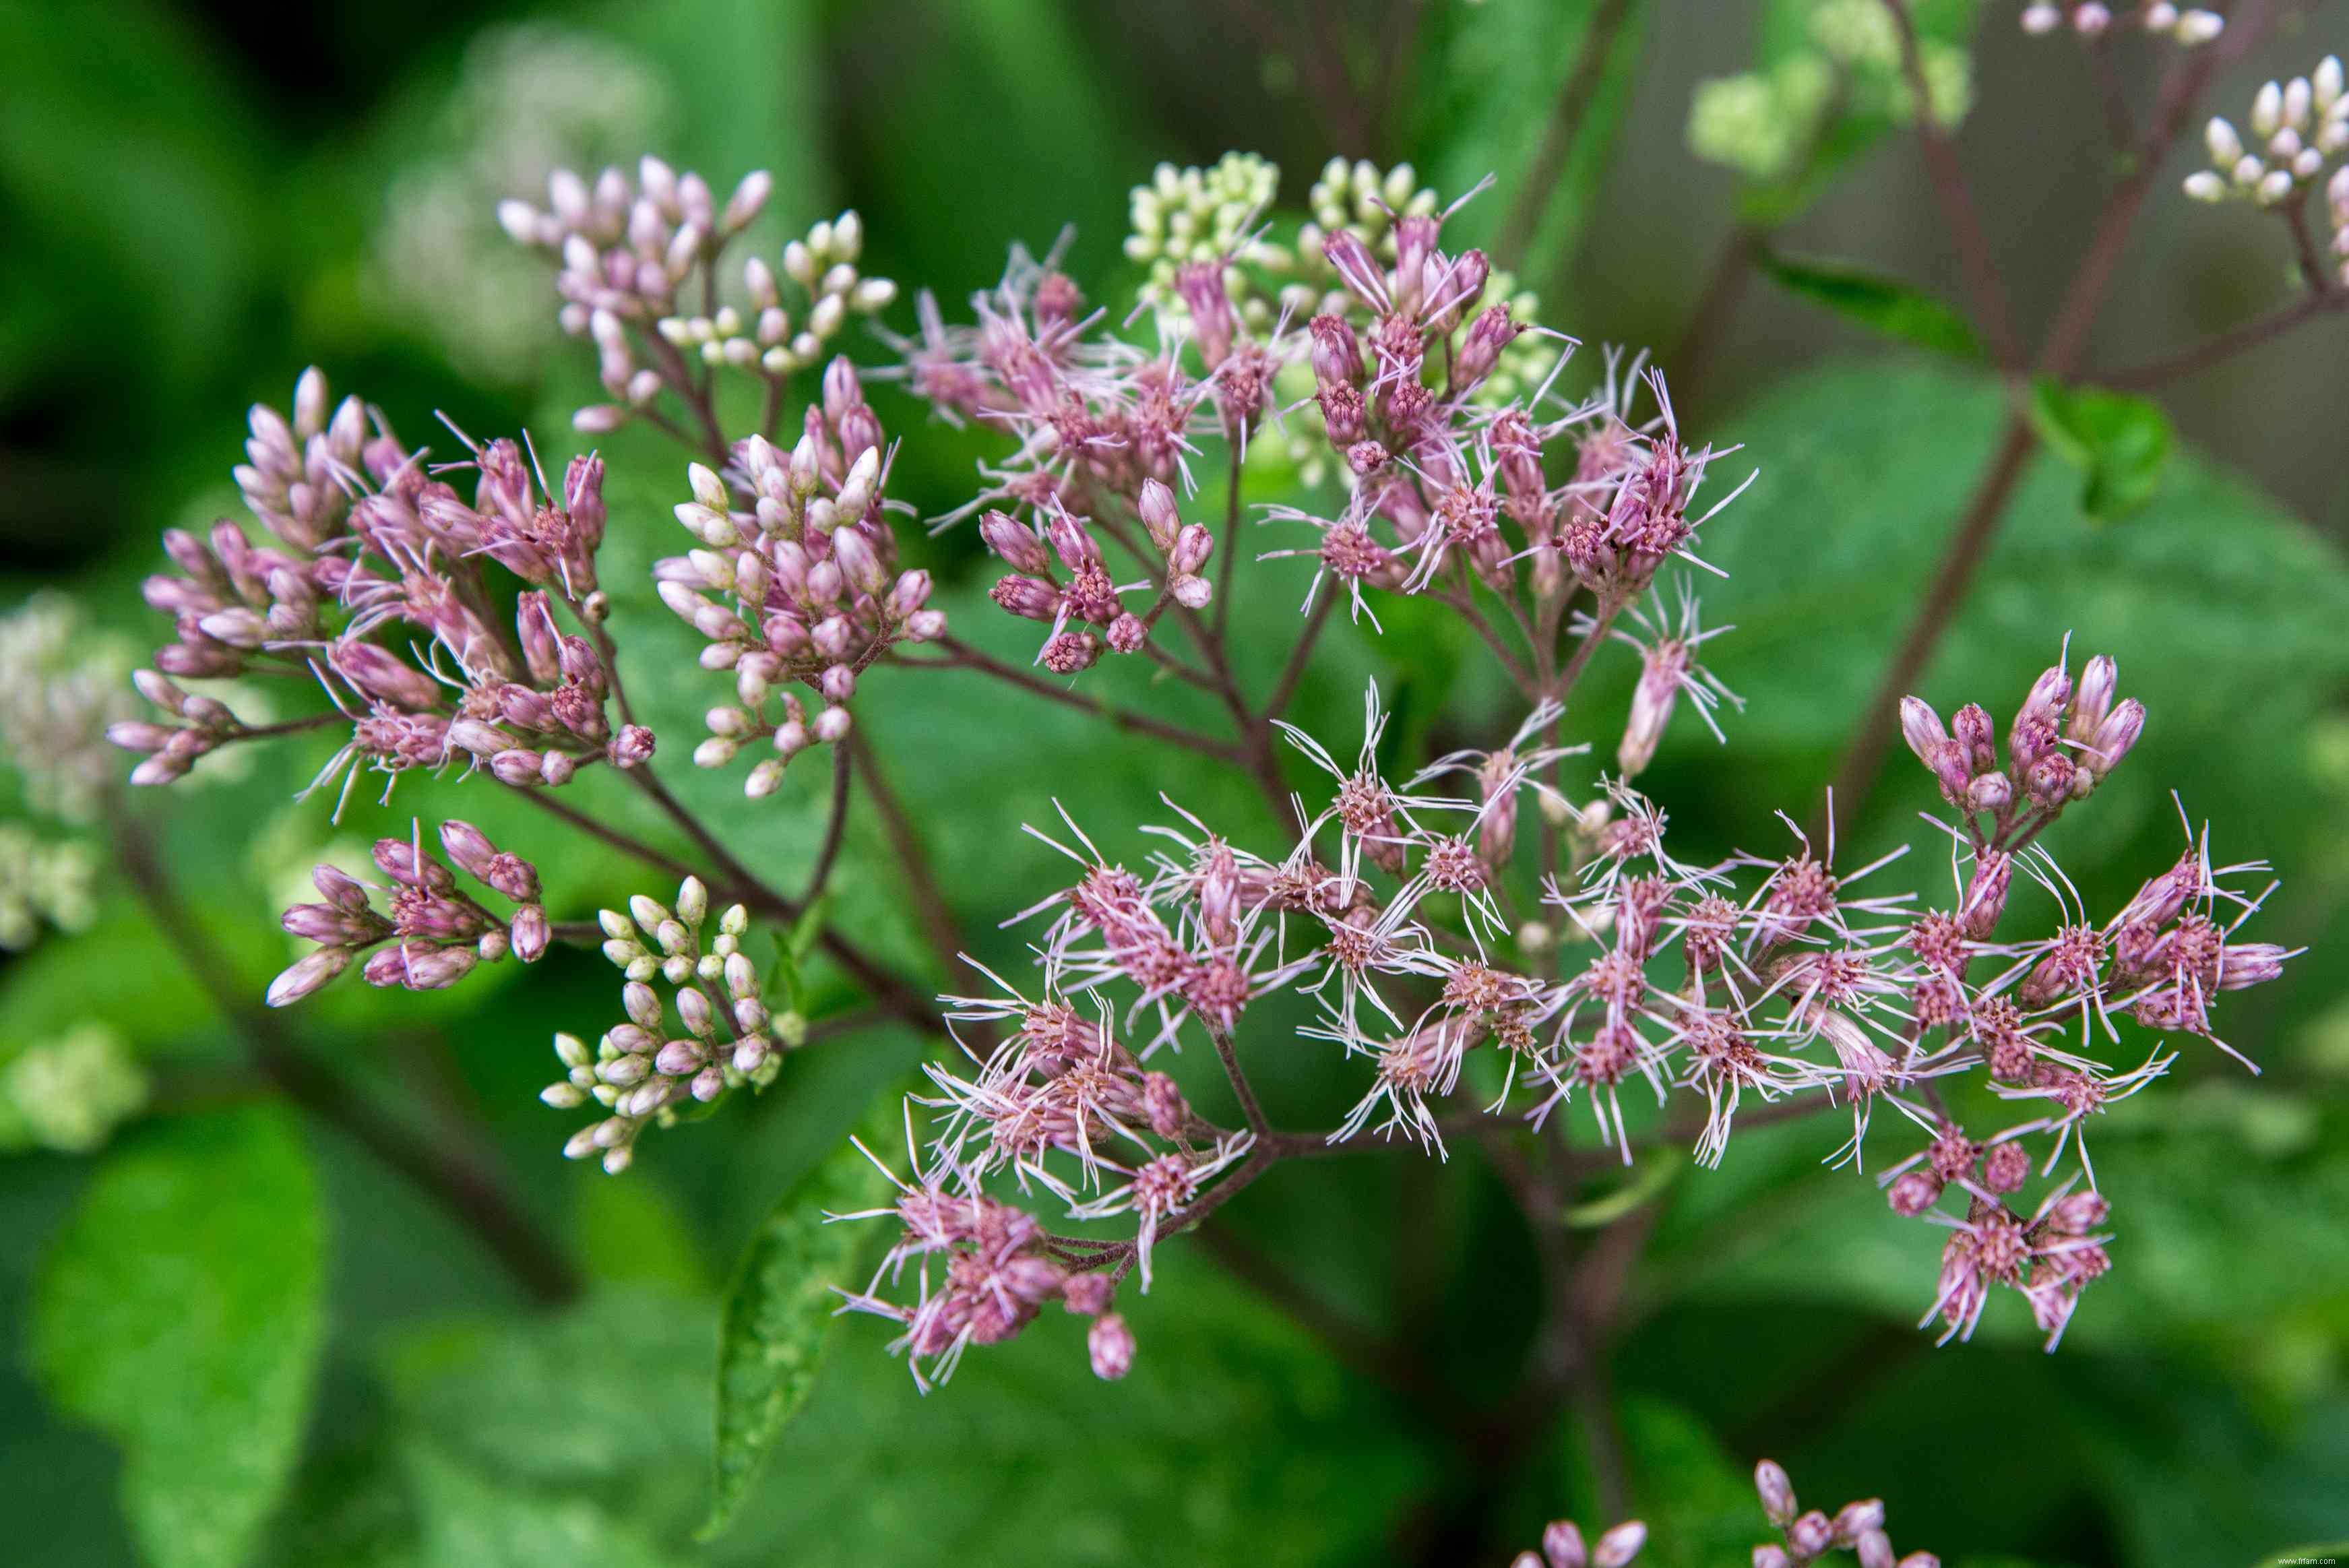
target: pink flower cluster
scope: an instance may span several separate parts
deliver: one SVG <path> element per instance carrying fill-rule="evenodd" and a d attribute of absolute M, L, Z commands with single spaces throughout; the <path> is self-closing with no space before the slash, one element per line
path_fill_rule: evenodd
<path fill-rule="evenodd" d="M 935 641 L 947 629 L 944 612 L 927 607 L 931 579 L 924 570 L 900 570 L 885 491 L 891 448 L 851 363 L 837 357 L 823 374 L 822 400 L 806 408 L 801 439 L 787 452 L 758 435 L 739 443 L 723 475 L 697 463 L 689 471 L 694 499 L 676 507 L 677 518 L 704 546 L 656 562 L 655 574 L 663 602 L 707 640 L 701 665 L 735 673 L 737 704 L 714 708 L 694 760 L 703 767 L 725 767 L 747 745 L 768 739 L 775 753 L 752 767 L 744 788 L 753 798 L 772 792 L 792 756 L 845 736 L 851 721 L 847 706 L 861 674 L 898 643 Z M 812 719 L 799 695 L 778 687 L 803 684 L 820 693 L 827 706 Z"/>
<path fill-rule="evenodd" d="M 602 760 L 630 768 L 652 753 L 651 731 L 611 721 L 608 665 L 595 643 L 559 629 L 555 603 L 593 632 L 605 612 L 594 569 L 605 526 L 602 461 L 592 454 L 572 460 L 560 490 L 548 487 L 514 442 L 500 440 L 474 449 L 470 462 L 435 470 L 394 438 L 380 415 L 348 398 L 328 418 L 325 380 L 314 368 L 297 387 L 293 421 L 256 405 L 241 484 L 254 515 L 277 537 L 278 546 L 254 543 L 241 525 L 224 519 L 204 538 L 174 529 L 163 540 L 180 572 L 147 579 L 147 601 L 174 619 L 176 637 L 137 678 L 141 690 L 178 723 L 125 721 L 109 730 L 116 744 L 145 755 L 133 782 L 169 783 L 216 746 L 254 734 L 220 698 L 186 692 L 178 682 L 264 672 L 314 676 L 351 726 L 351 738 L 317 781 L 366 766 L 388 775 L 461 762 L 516 787 L 565 784 L 581 766 Z M 492 563 L 525 585 L 510 627 L 497 607 L 508 586 L 487 569 Z M 474 469 L 471 498 L 435 473 Z"/>
<path fill-rule="evenodd" d="M 1880 1498 L 1849 1502 L 1831 1515 L 1819 1510 L 1802 1511 L 1785 1470 L 1765 1459 L 1755 1467 L 1756 1488 L 1767 1520 L 1780 1533 L 1781 1541 L 1754 1546 L 1751 1559 L 1754 1568 L 1800 1568 L 1838 1553 L 1850 1553 L 1860 1568 L 1940 1568 L 1940 1558 L 1930 1552 L 1919 1551 L 1898 1557 L 1886 1529 L 1886 1508 Z"/>
<path fill-rule="evenodd" d="M 2170 1050 L 2114 1067 L 2097 1052 L 2123 1015 L 2154 1034 L 2208 1036 L 2217 994 L 2274 977 L 2289 953 L 2232 937 L 2260 900 L 2231 888 L 2253 865 L 2212 868 L 2200 843 L 2101 926 L 2088 923 L 2045 851 L 2022 843 L 2119 759 L 2142 715 L 2109 702 L 2110 661 L 2091 664 L 2085 702 L 2055 671 L 2037 684 L 2009 738 L 2011 763 L 2029 779 L 2052 779 L 2058 744 L 2081 755 L 2061 781 L 1961 819 L 1951 907 L 1920 910 L 1913 892 L 1869 891 L 1899 851 L 1849 871 L 1798 836 L 1793 853 L 1691 866 L 1669 851 L 1663 813 L 1618 780 L 1587 807 L 1569 804 L 1550 779 L 1568 749 L 1541 743 L 1558 713 L 1540 707 L 1504 748 L 1444 756 L 1398 785 L 1378 764 L 1383 724 L 1371 691 L 1362 747 L 1350 767 L 1299 730 L 1288 738 L 1331 781 L 1330 797 L 1278 859 L 1250 855 L 1187 818 L 1146 876 L 1110 862 L 1082 836 L 1064 851 L 1081 869 L 1037 946 L 1041 998 L 960 999 L 961 1016 L 1003 1021 L 1018 1029 L 968 1080 L 941 1072 L 929 1166 L 971 1190 L 997 1170 L 1063 1201 L 1074 1219 L 1139 1216 L 1125 1253 L 1145 1272 L 1152 1244 L 1202 1184 L 1273 1133 L 1253 1103 L 1246 1133 L 1202 1125 L 1142 1064 L 1190 1032 L 1235 1051 L 1250 1000 L 1291 985 L 1319 1000 L 1320 1019 L 1302 1032 L 1367 1060 L 1371 1081 L 1331 1141 L 1374 1130 L 1434 1149 L 1516 1105 L 1534 1127 L 1578 1099 L 1589 1104 L 1602 1140 L 1632 1158 L 1625 1096 L 1702 1102 L 1685 1132 L 1706 1164 L 1723 1158 L 1742 1105 L 1817 1092 L 1851 1109 L 1845 1159 L 1857 1164 L 1879 1108 L 1919 1130 L 1925 1147 L 1882 1173 L 1896 1211 L 1951 1227 L 1933 1315 L 1969 1335 L 1997 1285 L 2023 1295 L 2053 1346 L 2087 1285 L 2108 1268 L 2085 1124 L 2168 1068 Z M 1542 882 L 1539 917 L 1519 913 L 1518 800 L 1529 791 L 1564 837 L 1565 871 Z M 1947 1110 L 1940 1079 L 1974 1074 L 2027 1118 L 1979 1142 Z M 2035 939 L 2001 936 L 2017 868 L 2049 895 L 2057 928 Z M 1471 1079 L 1486 1101 L 1481 1113 L 1440 1110 Z M 2045 1194 L 2027 1218 L 2006 1202 L 2037 1181 Z M 1971 755 L 1961 801 L 1991 765 Z M 1962 1218 L 1934 1212 L 1948 1192 L 1965 1197 Z M 1463 795 L 1435 787 L 1447 775 L 1473 782 Z"/>
<path fill-rule="evenodd" d="M 269 1006 L 285 1006 L 323 987 L 373 948 L 361 971 L 369 985 L 428 991 L 454 985 L 482 962 L 497 962 L 510 954 L 524 963 L 534 963 L 545 951 L 551 936 L 537 872 L 530 862 L 496 848 L 475 826 L 454 820 L 442 823 L 439 834 L 444 852 L 474 881 L 514 903 L 512 916 L 502 920 L 458 886 L 451 870 L 423 849 L 419 824 L 409 840 L 384 838 L 374 845 L 374 864 L 390 882 L 388 915 L 373 908 L 367 887 L 329 863 L 316 867 L 312 879 L 324 902 L 288 908 L 281 921 L 286 932 L 320 945 L 275 978 L 266 994 Z"/>

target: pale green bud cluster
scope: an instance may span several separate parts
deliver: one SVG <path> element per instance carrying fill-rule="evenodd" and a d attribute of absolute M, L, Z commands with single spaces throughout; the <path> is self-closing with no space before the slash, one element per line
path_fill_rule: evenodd
<path fill-rule="evenodd" d="M 1819 57 L 1801 54 L 1769 70 L 1700 81 L 1695 90 L 1686 134 L 1691 152 L 1702 160 L 1726 167 L 1759 182 L 1774 181 L 1793 173 L 1833 93 L 1833 69 Z"/>
<path fill-rule="evenodd" d="M 659 975 L 674 986 L 722 977 L 726 961 L 740 952 L 740 937 L 748 926 L 748 910 L 737 903 L 721 913 L 718 938 L 704 952 L 700 936 L 709 913 L 708 892 L 699 879 L 688 877 L 680 886 L 674 906 L 667 906 L 644 894 L 631 897 L 627 913 L 609 909 L 599 911 L 598 919 L 607 939 L 603 944 L 604 954 L 632 981 L 647 982 Z"/>
<path fill-rule="evenodd" d="M 45 840 L 20 824 L 0 824 L 0 950 L 19 951 L 35 944 L 44 925 L 71 934 L 87 928 L 96 918 L 94 887 L 98 859 L 88 845 L 78 841 Z"/>
<path fill-rule="evenodd" d="M 0 1148 L 36 1147 L 69 1153 L 88 1153 L 102 1146 L 119 1125 L 145 1108 L 150 1093 L 149 1078 L 119 1034 L 108 1025 L 93 1021 L 78 1025 L 55 1038 L 30 1045 L 0 1068 Z"/>
<path fill-rule="evenodd" d="M 1127 257 L 1151 270 L 1145 298 L 1171 295 L 1177 268 L 1185 263 L 1211 262 L 1232 253 L 1278 195 L 1279 168 L 1257 154 L 1231 151 L 1206 169 L 1160 163 L 1149 182 L 1131 189 L 1129 205 L 1131 231 L 1123 246 Z M 1251 254 L 1241 259 L 1278 268 L 1286 253 L 1267 246 L 1265 255 Z"/>
<path fill-rule="evenodd" d="M 1307 273 L 1319 276 L 1329 273 L 1322 244 L 1329 234 L 1342 229 L 1350 231 L 1381 260 L 1391 261 L 1395 257 L 1394 218 L 1424 215 L 1436 211 L 1440 201 L 1434 191 L 1418 187 L 1415 169 L 1406 161 L 1383 171 L 1371 162 L 1332 158 L 1308 195 L 1311 219 L 1299 232 L 1299 250 Z"/>
<path fill-rule="evenodd" d="M 742 269 L 747 308 L 724 305 L 709 315 L 670 315 L 657 323 L 662 336 L 684 352 L 698 353 L 706 363 L 781 377 L 819 363 L 852 316 L 872 316 L 896 301 L 899 287 L 893 280 L 863 274 L 859 269 L 864 234 L 861 217 L 853 209 L 830 221 L 818 222 L 782 248 L 780 275 L 762 257 L 749 257 Z M 785 307 L 784 283 L 792 284 L 797 316 Z M 647 396 L 659 389 L 656 376 L 645 384 Z"/>
<path fill-rule="evenodd" d="M 1700 81 L 1693 95 L 1686 135 L 1692 154 L 1765 184 L 1796 176 L 1826 128 L 1826 118 L 1838 99 L 1854 112 L 1883 114 L 1906 124 L 1917 119 L 1918 108 L 1904 66 L 1899 26 L 1884 0 L 1817 0 L 1806 22 L 1810 48 L 1782 58 L 1767 69 Z M 1919 41 L 1919 57 L 1931 119 L 1938 125 L 1953 128 L 1970 112 L 1972 99 L 1971 57 L 1961 46 L 1929 38 Z"/>
<path fill-rule="evenodd" d="M 22 772 L 27 802 L 34 810 L 74 821 L 88 821 L 95 813 L 98 796 L 116 776 L 119 754 L 104 740 L 108 724 L 137 717 L 138 705 L 127 687 L 137 661 L 129 644 L 92 628 L 79 603 L 63 593 L 44 591 L 0 619 L 0 758 Z"/>
<path fill-rule="evenodd" d="M 774 1079 L 782 1051 L 805 1040 L 806 1022 L 794 1013 L 772 1016 L 763 1000 L 761 969 L 741 949 L 750 917 L 743 905 L 732 905 L 719 915 L 717 934 L 705 944 L 703 937 L 709 913 L 708 890 L 698 879 L 688 877 L 671 905 L 643 895 L 630 899 L 628 912 L 600 911 L 605 954 L 626 976 L 621 995 L 627 1020 L 606 1031 L 592 1050 L 575 1034 L 557 1033 L 554 1045 L 566 1076 L 542 1092 L 543 1101 L 560 1109 L 595 1104 L 610 1114 L 574 1133 L 564 1149 L 568 1159 L 599 1158 L 605 1171 L 616 1174 L 631 1163 L 635 1140 L 647 1125 L 669 1125 L 692 1103 L 710 1104 L 747 1084 L 761 1088 Z M 652 983 L 664 980 L 672 992 L 666 1005 Z"/>

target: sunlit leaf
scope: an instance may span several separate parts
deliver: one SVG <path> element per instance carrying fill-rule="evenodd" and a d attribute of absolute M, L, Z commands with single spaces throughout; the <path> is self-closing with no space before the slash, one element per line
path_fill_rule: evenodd
<path fill-rule="evenodd" d="M 890 1186 L 859 1148 L 844 1145 L 782 1195 L 743 1253 L 727 1293 L 719 1342 L 713 1507 L 702 1533 L 713 1535 L 729 1524 L 774 1441 L 805 1402 L 837 1321 L 838 1288 L 859 1284 L 849 1277 L 869 1235 L 853 1224 L 832 1222 L 827 1217 L 886 1204 Z"/>

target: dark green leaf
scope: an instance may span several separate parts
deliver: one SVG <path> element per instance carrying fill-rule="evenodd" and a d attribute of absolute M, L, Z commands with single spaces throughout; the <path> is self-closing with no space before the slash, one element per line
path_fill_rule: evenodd
<path fill-rule="evenodd" d="M 786 1191 L 749 1244 L 727 1293 L 718 1355 L 713 1505 L 702 1536 L 713 1536 L 729 1524 L 771 1447 L 806 1401 L 836 1322 L 837 1287 L 854 1284 L 849 1277 L 870 1236 L 869 1228 L 827 1222 L 827 1216 L 880 1206 L 888 1200 L 889 1185 L 857 1146 L 843 1146 Z"/>
<path fill-rule="evenodd" d="M 2174 441 L 2168 415 L 2152 399 L 2092 387 L 2068 387 L 2044 376 L 2033 382 L 2030 408 L 2034 428 L 2048 449 L 2085 476 L 2080 506 L 2091 517 L 2107 521 L 2137 511 L 2154 497 Z"/>
<path fill-rule="evenodd" d="M 1760 1508 L 1749 1470 L 1727 1455 L 1703 1422 L 1687 1409 L 1652 1398 L 1630 1395 L 1622 1400 L 1619 1416 L 1628 1459 L 1637 1479 L 1636 1510 L 1650 1525 L 1649 1542 L 1639 1561 L 1649 1568 L 1706 1568 L 1749 1560 L 1752 1546 L 1772 1537 Z"/>
<path fill-rule="evenodd" d="M 31 1344 L 35 1364 L 57 1404 L 108 1433 L 124 1450 L 123 1506 L 145 1555 L 160 1568 L 233 1568 L 245 1560 L 286 1481 L 297 1453 L 323 1336 L 323 1237 L 317 1194 L 297 1130 L 282 1111 L 258 1107 L 157 1126 L 123 1144 L 98 1173 L 44 1269 L 35 1298 Z"/>
<path fill-rule="evenodd" d="M 1984 356 L 1982 342 L 1963 313 L 1947 302 L 1902 281 L 1842 261 L 1789 256 L 1765 248 L 1759 253 L 1758 263 L 1764 274 L 1792 293 L 1891 338 L 1962 359 L 1978 360 Z"/>

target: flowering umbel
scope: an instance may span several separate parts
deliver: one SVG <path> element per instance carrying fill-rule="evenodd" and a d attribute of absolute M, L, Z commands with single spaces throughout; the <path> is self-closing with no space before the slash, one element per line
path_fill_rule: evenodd
<path fill-rule="evenodd" d="M 1708 482 L 1735 451 L 1686 430 L 1659 369 L 1610 348 L 1578 391 L 1564 381 L 1576 346 L 1462 233 L 1461 213 L 1409 168 L 1331 161 L 1299 228 L 1268 223 L 1279 170 L 1237 153 L 1208 170 L 1162 170 L 1132 198 L 1136 293 L 1111 302 L 1023 248 L 957 324 L 925 293 L 885 375 L 989 447 L 962 518 L 1004 568 L 988 596 L 1036 631 L 1032 670 L 951 636 L 891 492 L 907 429 L 884 425 L 847 333 L 895 303 L 852 211 L 733 265 L 772 182 L 753 173 L 728 198 L 662 162 L 552 179 L 546 207 L 509 202 L 503 226 L 552 264 L 560 325 L 595 346 L 605 397 L 574 419 L 587 433 L 641 424 L 691 450 L 673 514 L 690 543 L 650 568 L 658 599 L 694 631 L 713 699 L 691 757 L 770 797 L 800 752 L 832 746 L 832 798 L 805 887 L 789 892 L 660 781 L 655 734 L 630 706 L 607 572 L 605 457 L 587 450 L 550 470 L 531 441 L 455 437 L 450 461 L 400 440 L 385 414 L 305 373 L 287 414 L 256 407 L 237 480 L 250 518 L 164 536 L 174 568 L 145 584 L 172 635 L 134 679 L 152 715 L 7 702 L 7 735 L 74 739 L 79 783 L 95 733 L 139 755 L 133 782 L 168 784 L 221 748 L 293 732 L 336 732 L 319 784 L 422 771 L 515 794 L 662 873 L 677 892 L 558 922 L 535 863 L 460 819 L 374 844 L 375 885 L 327 865 L 283 924 L 313 945 L 267 992 L 288 1005 L 356 967 L 376 986 L 437 990 L 489 964 L 595 941 L 622 975 L 621 1019 L 594 1037 L 557 1032 L 550 1107 L 592 1112 L 564 1153 L 624 1171 L 645 1134 L 770 1084 L 813 1037 L 800 962 L 835 965 L 880 1014 L 945 1044 L 908 1099 L 886 1206 L 887 1250 L 842 1308 L 885 1319 L 923 1387 L 1058 1309 L 1085 1321 L 1085 1359 L 1102 1379 L 1125 1377 L 1141 1352 L 1120 1304 L 1164 1281 L 1163 1252 L 1287 1160 L 1385 1141 L 1445 1158 L 1464 1137 L 1487 1144 L 1546 1237 L 1586 1177 L 1669 1140 L 1717 1166 L 1742 1124 L 1816 1104 L 1849 1123 L 1822 1143 L 1836 1164 L 1876 1168 L 1894 1213 L 1945 1232 L 1929 1324 L 1968 1336 L 2000 1288 L 2020 1295 L 2052 1349 L 2122 1237 L 2087 1147 L 2095 1119 L 2220 1034 L 2224 995 L 2273 979 L 2295 954 L 2242 934 L 2271 890 L 2261 862 L 2215 863 L 2207 826 L 2117 911 L 2090 910 L 2053 856 L 2058 829 L 2128 762 L 2150 717 L 2110 658 L 2058 655 L 2007 717 L 1907 699 L 1899 727 L 1942 796 L 1949 895 L 1930 899 L 1837 843 L 1834 809 L 1765 851 L 1700 859 L 1640 788 L 1692 713 L 1718 742 L 1742 701 L 1719 676 L 1696 590 L 1710 530 L 1743 490 Z M 851 710 L 886 669 L 977 672 L 1240 769 L 1264 797 L 1255 819 L 1166 809 L 1143 846 L 1062 821 L 1034 837 L 1070 862 L 1064 886 L 1021 914 L 1025 965 L 972 960 Z M 1369 682 L 1360 733 L 1318 736 L 1286 712 L 1338 607 L 1382 635 L 1381 612 L 1482 646 L 1513 694 L 1505 715 L 1449 711 L 1421 750 Z M 1905 51 L 1899 15 L 1878 0 L 1824 0 L 1804 15 L 1821 79 L 1787 86 L 1809 135 L 1839 96 L 1892 118 L 1954 121 L 1967 98 L 1963 56 Z M 2214 122 L 2212 179 L 2296 214 L 2342 150 L 2342 73 L 2331 61 L 2254 104 L 2255 150 Z M 861 788 L 904 862 L 932 955 L 984 981 L 940 998 L 836 923 L 827 891 Z M 1880 1503 L 1800 1513 L 1781 1470 L 1756 1472 L 1785 1568 L 1841 1551 L 1893 1568 Z M 1352 1106 L 1331 1126 L 1287 1130 L 1249 1078 L 1250 1060 L 1302 1047 L 1353 1074 Z M 1208 693 L 1231 729 L 1210 734 L 1091 694 L 1115 655 Z M 598 768 L 692 847 L 687 861 L 552 791 Z M 70 876 L 52 870 L 0 896 L 0 943 L 75 914 Z M 1547 1568 L 1625 1568 L 1646 1539 L 1636 1522 L 1586 1542 L 1564 1521 L 1543 1535 Z M 308 715 L 277 721 L 222 680 L 283 675 L 323 694 Z M 1629 712 L 1601 725 L 1583 680 L 1603 655 L 1627 665 Z M 2132 19 L 2193 43 L 2203 14 L 2147 5 Z M 1278 644 L 1278 683 L 1260 694 L 1236 636 Z M 2115 19 L 2083 5 L 2032 7 L 2085 33 Z M 1288 501 L 1250 510 L 1248 480 L 1275 468 Z M 1299 605 L 1293 618 L 1233 611 L 1257 590 Z M 55 649 L 36 618 L 0 655 Z M 0 836 L 0 861 L 32 867 L 34 849 Z M 785 934 L 769 962 L 753 916 Z M 2349 183 L 2325 196 L 2349 231 Z"/>

